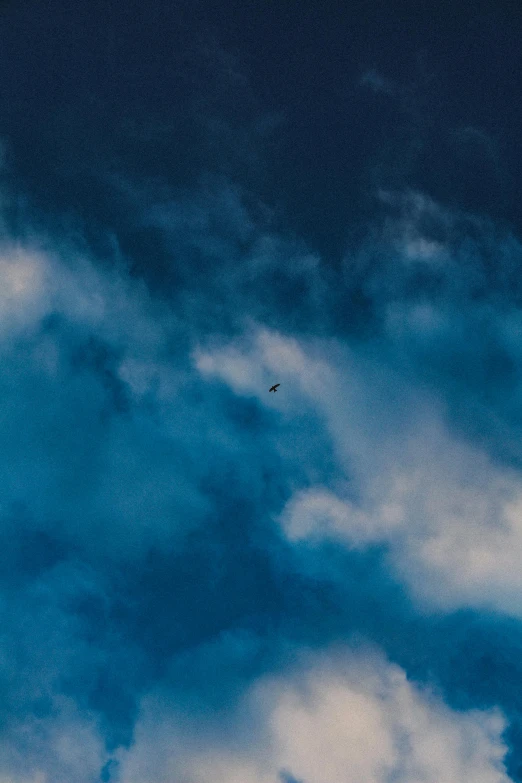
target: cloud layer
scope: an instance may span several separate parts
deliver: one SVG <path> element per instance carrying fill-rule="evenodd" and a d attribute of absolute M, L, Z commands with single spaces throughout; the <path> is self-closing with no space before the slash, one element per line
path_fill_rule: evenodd
<path fill-rule="evenodd" d="M 521 678 L 522 432 L 520 239 L 486 184 L 505 196 L 506 145 L 473 111 L 450 117 L 437 104 L 437 80 L 420 61 L 414 77 L 394 44 L 389 66 L 364 50 L 349 74 L 320 35 L 321 67 L 307 47 L 320 31 L 304 14 L 272 9 L 266 19 L 272 37 L 257 34 L 261 18 L 254 6 L 228 7 L 231 36 L 249 32 L 247 80 L 239 59 L 228 55 L 190 7 L 132 3 L 103 15 L 103 36 L 98 35 L 95 13 L 49 8 L 5 27 L 0 66 L 10 61 L 0 129 L 9 138 L 2 151 L 0 283 L 0 781 L 18 783 L 342 783 L 358 779 L 375 783 L 504 783 L 521 779 L 522 715 Z M 35 78 L 11 78 L 24 24 L 35 33 L 23 65 Z M 256 78 L 269 105 L 262 111 L 252 86 Z M 85 41 L 71 42 L 72 28 L 84 31 Z M 388 14 L 378 26 L 387 39 Z"/>
<path fill-rule="evenodd" d="M 4 242 L 1 259 L 3 430 L 5 434 L 2 509 L 3 585 L 12 602 L 4 620 L 5 645 L 25 651 L 24 678 L 14 663 L 4 668 L 12 705 L 5 771 L 17 782 L 51 774 L 54 780 L 90 780 L 103 768 L 105 779 L 162 781 L 175 774 L 187 780 L 344 781 L 348 767 L 369 780 L 507 780 L 501 736 L 508 722 L 485 712 L 456 713 L 405 679 L 404 671 L 372 654 L 370 664 L 351 651 L 341 669 L 325 654 L 306 676 L 309 697 L 301 694 L 302 677 L 251 679 L 277 666 L 278 641 L 271 657 L 248 643 L 240 656 L 247 676 L 233 687 L 258 730 L 238 749 L 210 722 L 204 747 L 191 717 L 180 735 L 178 695 L 173 693 L 167 710 L 161 707 L 168 669 L 183 670 L 187 650 L 198 649 L 202 668 L 215 638 L 243 627 L 258 640 L 286 617 L 291 638 L 312 610 L 306 592 L 319 582 L 326 595 L 350 579 L 335 551 L 362 558 L 375 551 L 392 579 L 405 586 L 418 611 L 427 616 L 472 608 L 520 617 L 521 490 L 513 413 L 494 375 L 485 397 L 477 396 L 477 379 L 440 360 L 450 348 L 460 351 L 461 362 L 474 361 L 476 324 L 499 342 L 513 366 L 518 361 L 516 291 L 508 280 L 510 299 L 501 310 L 494 305 L 506 278 L 470 297 L 472 271 L 460 267 L 458 219 L 420 195 L 383 198 L 399 212 L 371 229 L 372 247 L 383 250 L 379 266 L 364 243 L 346 262 L 337 288 L 300 242 L 275 236 L 240 212 L 240 194 L 226 192 L 220 204 L 230 218 L 226 241 L 216 241 L 210 219 L 216 207 L 204 203 L 170 204 L 160 222 L 184 276 L 192 260 L 193 235 L 190 226 L 180 246 L 175 227 L 190 213 L 204 253 L 215 252 L 219 263 L 169 301 L 129 273 L 118 254 L 105 265 L 73 244 L 40 239 Z M 375 332 L 356 338 L 335 329 L 343 297 L 363 283 L 374 320 Z M 286 277 L 291 287 L 303 280 L 308 327 L 301 328 L 277 290 Z M 467 394 L 486 430 L 478 434 L 458 412 Z M 205 314 L 205 303 L 230 298 L 229 319 L 219 331 L 217 313 Z M 238 225 L 249 234 L 250 250 L 239 266 L 234 261 Z M 482 258 L 484 239 L 479 236 L 465 255 L 471 265 Z M 515 239 L 503 239 L 507 259 L 519 253 Z M 226 668 L 236 646 L 226 644 L 219 653 Z M 435 221 L 437 240 L 428 236 L 427 215 Z M 301 599 L 306 614 L 297 621 L 295 606 Z M 174 759 L 158 742 L 179 748 Z M 517 381 L 509 376 L 512 399 L 518 394 Z M 267 395 L 272 382 L 281 382 L 277 395 Z M 35 751 L 22 751 L 22 734 Z M 267 293 L 257 307 L 255 288 Z M 284 251 L 294 260 L 280 269 Z M 71 737 L 83 735 L 82 753 Z M 152 726 L 160 713 L 164 728 Z"/>

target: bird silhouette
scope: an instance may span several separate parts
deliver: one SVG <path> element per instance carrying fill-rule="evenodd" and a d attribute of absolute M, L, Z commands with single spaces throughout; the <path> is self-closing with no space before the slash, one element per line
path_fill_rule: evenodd
<path fill-rule="evenodd" d="M 269 392 L 275 392 L 277 391 L 277 387 L 280 386 L 280 383 L 278 383 L 274 385 L 269 389 Z"/>

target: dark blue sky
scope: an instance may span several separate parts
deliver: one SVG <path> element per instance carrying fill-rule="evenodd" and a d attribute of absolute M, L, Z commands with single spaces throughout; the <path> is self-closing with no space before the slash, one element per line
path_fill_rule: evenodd
<path fill-rule="evenodd" d="M 0 4 L 0 665 L 0 777 L 15 783 L 167 783 L 419 783 L 502 783 L 522 780 L 522 446 L 521 154 L 522 12 L 503 4 L 351 3 L 89 2 L 7 0 Z"/>

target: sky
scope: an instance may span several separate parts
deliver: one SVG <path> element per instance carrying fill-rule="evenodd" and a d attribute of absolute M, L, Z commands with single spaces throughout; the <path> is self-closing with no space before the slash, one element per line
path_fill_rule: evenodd
<path fill-rule="evenodd" d="M 363 2 L 186 1 L 2 0 L 0 9 L 0 783 L 520 783 L 522 779 L 522 261 L 521 154 L 522 13 L 504 4 L 367 0 Z"/>

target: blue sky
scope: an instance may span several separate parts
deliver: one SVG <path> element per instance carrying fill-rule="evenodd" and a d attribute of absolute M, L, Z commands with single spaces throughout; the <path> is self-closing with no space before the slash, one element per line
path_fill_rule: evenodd
<path fill-rule="evenodd" d="M 522 215 L 520 208 L 520 15 L 492 3 L 481 10 L 408 2 L 283 4 L 227 2 L 76 3 L 11 0 L 0 5 L 0 522 L 0 783 L 436 783 L 505 783 L 522 780 L 522 449 Z"/>

